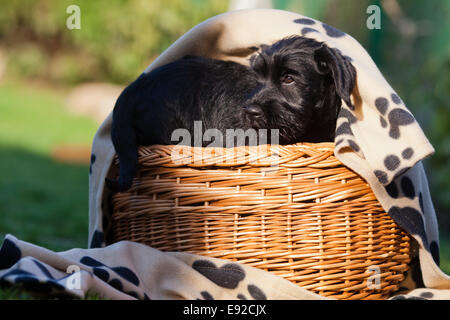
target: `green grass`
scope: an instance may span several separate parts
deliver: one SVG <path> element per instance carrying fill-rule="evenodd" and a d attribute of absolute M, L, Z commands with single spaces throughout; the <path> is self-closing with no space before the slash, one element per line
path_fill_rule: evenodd
<path fill-rule="evenodd" d="M 98 126 L 90 119 L 83 117 L 75 117 L 64 110 L 63 96 L 57 92 L 46 90 L 30 88 L 22 85 L 10 84 L 0 86 L 0 148 L 10 147 L 27 151 L 47 156 L 53 147 L 62 143 L 85 143 L 90 144 Z"/>
<path fill-rule="evenodd" d="M 50 297 L 47 295 L 41 295 L 35 294 L 28 292 L 22 288 L 16 286 L 14 287 L 4 286 L 0 288 L 0 300 L 34 300 L 38 299 L 45 300 L 73 299 L 79 299 L 64 295 Z M 106 300 L 95 293 L 91 292 L 87 292 L 83 300 Z"/>
<path fill-rule="evenodd" d="M 0 208 L 0 236 L 10 233 L 22 240 L 28 241 L 56 251 L 65 250 L 75 247 L 87 247 L 88 213 L 88 165 L 70 165 L 58 163 L 50 157 L 51 149 L 60 144 L 72 143 L 90 145 L 98 125 L 90 119 L 70 115 L 64 108 L 63 96 L 50 90 L 34 89 L 14 83 L 0 86 Z"/>
<path fill-rule="evenodd" d="M 58 251 L 76 247 L 87 247 L 88 211 L 88 166 L 75 166 L 59 164 L 50 159 L 43 156 L 19 149 L 9 148 L 0 148 L 0 171 L 2 175 L 0 182 L 0 235 L 3 239 L 4 233 L 10 233 L 21 239 Z"/>
<path fill-rule="evenodd" d="M 9 83 L 0 85 L 0 240 L 8 233 L 12 234 L 22 240 L 56 251 L 62 251 L 77 247 L 86 248 L 88 243 L 88 165 L 69 165 L 56 162 L 50 156 L 52 149 L 59 144 L 75 144 L 90 145 L 98 126 L 95 122 L 88 118 L 72 116 L 65 110 L 63 96 L 59 91 L 31 88 L 24 85 Z M 28 299 L 34 297 L 18 289 L 4 289 L 0 290 L 0 299 Z"/>
<path fill-rule="evenodd" d="M 34 299 L 37 297 L 19 288 L 5 287 L 1 288 L 0 286 L 0 300 L 27 300 Z"/>
<path fill-rule="evenodd" d="M 450 235 L 448 234 L 445 235 L 441 234 L 440 239 L 440 266 L 443 271 L 447 274 L 450 275 Z"/>

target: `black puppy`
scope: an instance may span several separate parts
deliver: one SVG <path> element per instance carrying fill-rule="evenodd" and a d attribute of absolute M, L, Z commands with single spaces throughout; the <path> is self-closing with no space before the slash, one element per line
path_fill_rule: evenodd
<path fill-rule="evenodd" d="M 235 63 L 196 57 L 186 57 L 142 75 L 125 89 L 119 97 L 114 108 L 111 134 L 112 140 L 120 162 L 120 175 L 117 181 L 107 180 L 108 186 L 115 191 L 123 191 L 130 188 L 137 164 L 137 150 L 139 145 L 164 144 L 176 144 L 176 141 L 171 141 L 172 131 L 183 127 L 193 134 L 195 121 L 202 121 L 202 130 L 215 128 L 224 134 L 226 129 L 279 129 L 279 144 L 288 144 L 303 142 L 316 142 L 333 141 L 338 113 L 341 105 L 341 98 L 350 106 L 350 95 L 355 83 L 355 68 L 338 51 L 314 40 L 297 36 L 281 40 L 270 46 L 263 46 L 261 52 L 251 58 L 249 67 Z"/>

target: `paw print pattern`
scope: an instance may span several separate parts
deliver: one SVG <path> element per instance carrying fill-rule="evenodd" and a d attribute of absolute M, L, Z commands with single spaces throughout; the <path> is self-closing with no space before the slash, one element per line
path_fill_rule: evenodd
<path fill-rule="evenodd" d="M 93 274 L 103 281 L 107 283 L 112 287 L 127 294 L 136 298 L 139 298 L 139 296 L 136 292 L 132 291 L 124 291 L 124 284 L 121 280 L 125 280 L 137 287 L 140 283 L 140 281 L 136 274 L 130 269 L 124 266 L 110 267 L 99 261 L 89 256 L 85 256 L 80 259 L 80 263 L 81 263 L 92 268 Z M 109 270 L 114 271 L 121 278 L 113 278 Z"/>
<path fill-rule="evenodd" d="M 408 125 L 414 123 L 415 119 L 412 114 L 402 108 L 394 108 L 388 112 L 389 107 L 390 103 L 388 99 L 384 97 L 378 97 L 374 103 L 376 108 L 380 114 L 380 124 L 382 128 L 387 128 L 389 125 L 389 136 L 394 139 L 398 140 L 401 136 L 400 127 Z M 399 96 L 394 93 L 392 93 L 390 97 L 392 102 L 396 105 L 400 105 L 403 103 Z"/>
<path fill-rule="evenodd" d="M 226 264 L 219 268 L 212 262 L 207 260 L 197 260 L 192 265 L 193 269 L 197 271 L 210 280 L 219 286 L 230 289 L 234 289 L 238 286 L 239 282 L 245 278 L 245 271 L 237 264 L 230 263 Z"/>
<path fill-rule="evenodd" d="M 241 281 L 242 281 L 246 278 L 245 271 L 237 264 L 231 263 L 227 263 L 220 267 L 217 267 L 216 264 L 208 260 L 197 260 L 192 264 L 192 268 L 220 287 L 228 289 L 236 289 Z M 241 300 L 247 300 L 246 294 L 249 294 L 254 300 L 266 300 L 267 298 L 265 293 L 256 284 L 248 284 L 247 289 L 248 293 L 238 293 L 236 297 Z M 204 300 L 213 300 L 214 298 L 211 293 L 203 290 L 200 294 Z"/>

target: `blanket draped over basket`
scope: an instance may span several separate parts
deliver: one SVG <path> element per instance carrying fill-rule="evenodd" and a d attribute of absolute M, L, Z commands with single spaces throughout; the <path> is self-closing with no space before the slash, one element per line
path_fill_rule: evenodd
<path fill-rule="evenodd" d="M 421 161 L 435 151 L 423 133 L 418 123 L 400 98 L 387 82 L 363 47 L 349 35 L 322 22 L 291 12 L 267 9 L 254 9 L 226 13 L 212 18 L 191 29 L 164 52 L 147 68 L 145 72 L 189 54 L 202 56 L 248 64 L 250 55 L 263 45 L 267 45 L 287 36 L 300 35 L 324 42 L 329 46 L 337 49 L 352 62 L 357 72 L 357 84 L 351 96 L 354 109 L 343 102 L 337 124 L 334 152 L 336 158 L 366 181 L 384 210 L 411 239 L 411 260 L 406 277 L 399 291 L 389 298 L 450 299 L 450 278 L 439 269 L 439 241 L 437 220 L 428 187 L 427 179 Z M 117 299 L 330 299 L 277 275 L 242 263 L 184 252 L 166 252 L 136 242 L 122 241 L 111 243 L 108 237 L 111 195 L 103 185 L 116 155 L 110 138 L 111 114 L 99 128 L 93 141 L 89 185 L 89 248 L 55 252 L 18 239 L 12 235 L 6 235 L 0 250 L 0 283 L 21 284 L 32 290 L 67 294 L 83 297 L 89 290 L 103 297 Z"/>

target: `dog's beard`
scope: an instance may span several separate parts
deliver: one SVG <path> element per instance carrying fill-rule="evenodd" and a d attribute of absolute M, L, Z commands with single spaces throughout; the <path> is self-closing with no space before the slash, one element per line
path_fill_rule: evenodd
<path fill-rule="evenodd" d="M 305 132 L 304 128 L 300 125 L 298 123 L 301 121 L 297 121 L 297 125 L 298 126 L 294 126 L 294 124 L 290 121 L 285 120 L 287 119 L 280 118 L 277 123 L 279 124 L 277 126 L 279 130 L 279 140 L 280 144 L 291 144 L 296 143 L 302 141 L 304 141 Z"/>
<path fill-rule="evenodd" d="M 255 118 L 252 116 L 246 114 L 245 116 L 245 120 L 249 128 L 252 128 L 256 130 L 263 129 L 269 129 L 267 118 L 264 116 L 260 116 L 262 117 Z"/>

